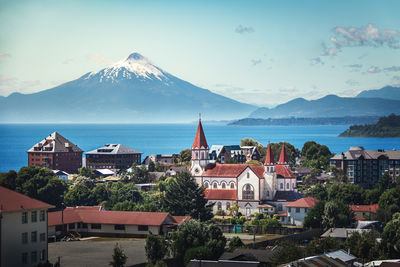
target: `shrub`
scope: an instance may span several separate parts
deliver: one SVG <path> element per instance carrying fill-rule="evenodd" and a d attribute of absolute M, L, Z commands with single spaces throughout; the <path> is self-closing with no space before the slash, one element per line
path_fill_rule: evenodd
<path fill-rule="evenodd" d="M 245 216 L 240 216 L 238 220 L 237 218 L 237 224 L 243 225 L 244 224 L 246 220 Z"/>
<path fill-rule="evenodd" d="M 189 260 L 196 259 L 201 260 L 208 259 L 212 258 L 213 253 L 210 248 L 209 248 L 205 246 L 199 246 L 201 247 L 196 247 L 187 249 L 184 256 L 184 260 L 185 264 L 189 263 L 191 261 Z"/>
<path fill-rule="evenodd" d="M 234 251 L 237 248 L 243 247 L 245 246 L 241 239 L 239 238 L 241 237 L 235 236 L 230 240 L 229 245 L 229 249 L 230 251 Z"/>
<path fill-rule="evenodd" d="M 225 216 L 225 211 L 221 209 L 222 210 L 217 210 L 216 215 L 221 216 Z"/>
<path fill-rule="evenodd" d="M 230 218 L 230 223 L 234 225 L 238 222 L 237 221 L 235 218 Z"/>

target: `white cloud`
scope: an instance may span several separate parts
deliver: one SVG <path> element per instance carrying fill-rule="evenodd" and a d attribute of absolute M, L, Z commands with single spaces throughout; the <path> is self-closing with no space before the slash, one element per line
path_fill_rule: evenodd
<path fill-rule="evenodd" d="M 36 89 L 40 84 L 41 86 L 41 82 L 37 80 L 27 81 L 21 81 L 13 77 L 12 77 L 5 75 L 0 75 L 0 95 L 6 96 L 14 92 L 25 92 L 27 93 L 32 91 L 32 89 Z"/>
<path fill-rule="evenodd" d="M 392 79 L 392 85 L 395 86 L 400 86 L 400 76 L 396 75 L 397 76 L 393 76 Z"/>
<path fill-rule="evenodd" d="M 369 73 L 380 73 L 381 71 L 381 69 L 380 68 L 375 66 L 372 66 L 368 68 L 367 71 Z"/>
<path fill-rule="evenodd" d="M 400 71 L 400 66 L 390 66 L 392 67 L 388 67 L 384 68 L 384 71 L 396 72 Z"/>
<path fill-rule="evenodd" d="M 252 33 L 254 32 L 254 28 L 250 26 L 246 26 L 240 25 L 235 29 L 235 32 L 239 34 Z"/>
<path fill-rule="evenodd" d="M 102 55 L 98 54 L 93 54 L 88 56 L 87 55 L 87 59 L 92 62 L 99 64 L 108 64 L 112 63 L 112 62 L 104 58 Z"/>

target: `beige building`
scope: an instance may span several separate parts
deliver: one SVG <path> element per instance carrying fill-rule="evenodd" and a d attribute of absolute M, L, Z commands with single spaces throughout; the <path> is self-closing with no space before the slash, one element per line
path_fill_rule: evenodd
<path fill-rule="evenodd" d="M 47 230 L 47 210 L 53 206 L 0 186 L 0 229 L 1 233 L 0 238 L 0 258 L 2 267 L 15 266 L 34 266 L 47 261 L 48 255 Z"/>

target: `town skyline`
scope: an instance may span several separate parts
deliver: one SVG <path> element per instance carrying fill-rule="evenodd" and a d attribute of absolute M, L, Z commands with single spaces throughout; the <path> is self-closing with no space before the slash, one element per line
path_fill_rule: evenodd
<path fill-rule="evenodd" d="M 346 3 L 346 9 L 339 3 L 320 3 L 309 1 L 299 3 L 257 2 L 247 5 L 242 2 L 216 3 L 142 2 L 128 3 L 119 1 L 111 3 L 99 1 L 95 3 L 61 2 L 55 3 L 44 1 L 10 3 L 1 1 L 1 22 L 9 26 L 1 30 L 2 41 L 0 45 L 0 95 L 6 96 L 13 92 L 30 93 L 45 90 L 75 79 L 86 73 L 98 71 L 123 58 L 133 51 L 137 51 L 168 72 L 182 79 L 221 95 L 246 103 L 271 107 L 298 97 L 314 99 L 330 94 L 342 96 L 354 96 L 362 90 L 377 89 L 387 85 L 398 86 L 400 82 L 399 72 L 400 22 L 396 20 L 399 4 L 394 1 L 387 1 L 378 3 L 370 1 Z"/>

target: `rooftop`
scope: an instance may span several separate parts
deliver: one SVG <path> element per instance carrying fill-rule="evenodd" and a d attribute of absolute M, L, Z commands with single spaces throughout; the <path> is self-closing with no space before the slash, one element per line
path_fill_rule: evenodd
<path fill-rule="evenodd" d="M 237 198 L 237 192 L 236 190 L 226 189 L 205 189 L 204 193 L 204 197 L 205 199 L 218 200 L 236 200 Z"/>
<path fill-rule="evenodd" d="M 315 206 L 316 202 L 318 202 L 318 200 L 312 197 L 305 197 L 307 198 L 302 198 L 295 201 L 285 206 L 288 207 L 297 207 L 306 208 L 310 208 Z"/>
<path fill-rule="evenodd" d="M 264 178 L 264 166 L 260 165 L 250 164 L 220 164 L 216 163 L 218 164 L 209 164 L 206 168 L 205 173 L 204 171 L 203 176 L 208 177 L 235 177 L 235 178 L 239 176 L 248 168 L 250 168 L 260 179 Z"/>
<path fill-rule="evenodd" d="M 64 137 L 58 133 L 54 132 L 28 150 L 28 152 L 47 152 L 45 153 L 52 152 L 83 152 L 81 149 Z"/>
<path fill-rule="evenodd" d="M 50 208 L 55 207 L 51 205 L 38 200 L 34 199 L 22 194 L 6 188 L 0 186 L 0 213 L 3 212 L 17 211 L 24 210 L 35 209 Z"/>
<path fill-rule="evenodd" d="M 335 155 L 330 159 L 333 160 L 344 160 L 342 159 L 349 160 L 368 159 L 377 159 L 381 158 L 396 159 L 400 159 L 400 151 L 394 150 L 387 150 L 389 151 L 381 150 L 366 150 L 362 147 L 350 147 L 350 150 L 347 151 L 342 153 L 339 153 Z"/>
<path fill-rule="evenodd" d="M 129 148 L 120 144 L 107 144 L 102 147 L 99 148 L 85 153 L 86 154 L 105 154 L 103 155 L 110 154 L 142 154 L 142 152 Z"/>
<path fill-rule="evenodd" d="M 349 205 L 349 209 L 355 212 L 367 212 L 376 213 L 379 208 L 379 204 L 374 204 L 370 205 Z"/>

